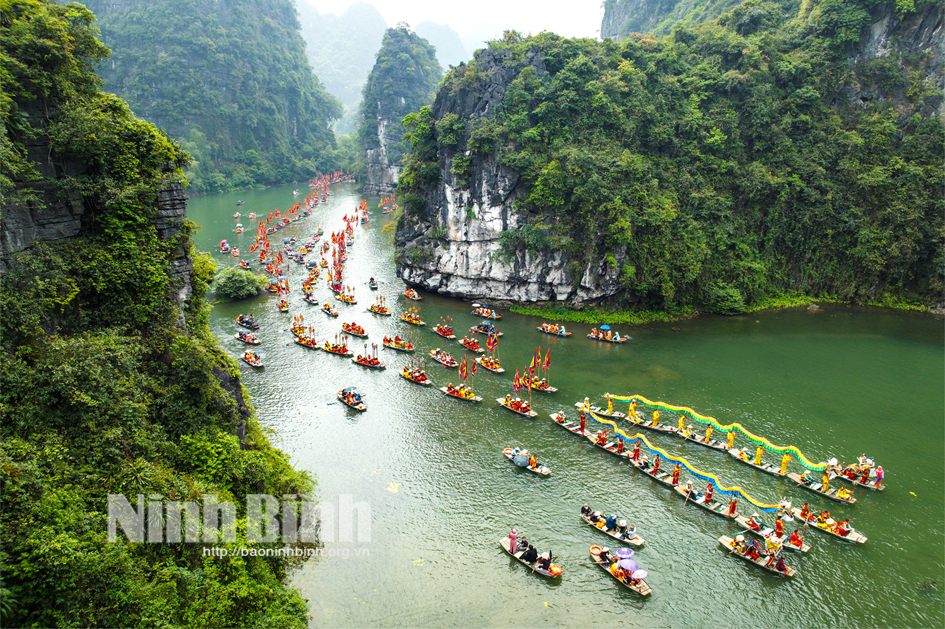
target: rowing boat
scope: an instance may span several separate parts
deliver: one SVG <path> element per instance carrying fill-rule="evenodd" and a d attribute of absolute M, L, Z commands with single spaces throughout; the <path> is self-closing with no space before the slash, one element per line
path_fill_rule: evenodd
<path fill-rule="evenodd" d="M 735 450 L 729 450 L 730 455 L 737 460 L 743 463 L 770 474 L 780 477 L 784 477 L 786 474 L 782 473 L 778 467 L 771 463 L 765 463 L 757 464 L 750 458 L 748 458 L 748 453 L 746 448 Z"/>
<path fill-rule="evenodd" d="M 503 450 L 505 457 L 517 466 L 539 475 L 544 476 L 550 475 L 551 470 L 542 464 L 536 462 L 536 466 L 532 466 L 527 464 L 530 455 L 527 450 L 519 450 L 508 447 Z M 519 463 L 516 459 L 521 460 L 520 456 L 525 458 L 525 464 Z"/>
<path fill-rule="evenodd" d="M 636 534 L 631 538 L 627 538 L 627 536 L 615 530 L 613 531 L 607 530 L 604 526 L 604 519 L 600 520 L 599 525 L 591 521 L 589 517 L 582 514 L 580 516 L 583 522 L 590 527 L 615 539 L 623 543 L 638 547 L 642 546 L 644 543 L 644 539 Z"/>
<path fill-rule="evenodd" d="M 352 336 L 363 338 L 367 338 L 368 335 L 363 328 L 355 323 L 343 323 L 342 328 L 345 333 Z"/>
<path fill-rule="evenodd" d="M 489 363 L 483 362 L 489 358 L 487 357 L 479 357 L 475 359 L 475 362 L 487 370 L 498 374 L 506 372 L 501 366 L 495 367 L 491 366 Z"/>
<path fill-rule="evenodd" d="M 486 308 L 479 308 L 475 310 L 471 313 L 482 318 L 497 320 L 502 318 L 502 315 L 498 314 L 493 310 Z"/>
<path fill-rule="evenodd" d="M 719 543 L 725 547 L 731 554 L 735 555 L 744 560 L 779 576 L 792 577 L 796 575 L 796 570 L 789 566 L 785 566 L 786 570 L 782 572 L 776 569 L 774 562 L 769 566 L 768 564 L 770 557 L 765 555 L 761 555 L 756 559 L 752 559 L 747 553 L 743 554 L 734 550 L 735 539 L 726 536 L 719 537 Z"/>
<path fill-rule="evenodd" d="M 559 411 L 558 413 L 552 414 L 549 415 L 554 422 L 573 434 L 584 437 L 587 433 L 582 431 L 578 422 L 568 421 L 564 413 Z"/>
<path fill-rule="evenodd" d="M 466 348 L 466 349 L 475 353 L 482 354 L 486 352 L 483 350 L 475 339 L 469 339 L 468 337 L 464 337 L 459 343 Z"/>
<path fill-rule="evenodd" d="M 363 358 L 359 360 L 355 357 L 350 359 L 353 362 L 360 365 L 371 369 L 382 370 L 386 369 L 386 365 L 382 363 L 378 362 L 374 363 L 366 362 L 364 361 L 368 359 Z"/>
<path fill-rule="evenodd" d="M 416 301 L 422 300 L 422 298 L 416 291 L 412 289 L 408 289 L 403 295 L 407 298 Z"/>
<path fill-rule="evenodd" d="M 652 421 L 648 422 L 639 418 L 639 416 L 636 418 L 627 418 L 628 422 L 637 427 L 657 432 L 666 433 L 672 433 L 676 431 L 676 429 L 666 424 L 658 422 L 654 425 Z"/>
<path fill-rule="evenodd" d="M 384 306 L 380 306 L 375 304 L 368 308 L 368 311 L 378 315 L 387 316 L 393 316 L 390 310 Z"/>
<path fill-rule="evenodd" d="M 529 408 L 527 411 L 517 410 L 519 409 L 514 408 L 509 404 L 507 404 L 505 398 L 497 398 L 496 401 L 502 406 L 513 412 L 523 416 L 530 417 L 537 417 L 538 413 Z"/>
<path fill-rule="evenodd" d="M 851 527 L 851 532 L 845 536 L 841 535 L 831 528 L 826 524 L 821 524 L 816 522 L 816 517 L 812 513 L 808 522 L 811 528 L 832 536 L 846 542 L 855 543 L 866 543 L 867 537 L 862 534 Z M 794 507 L 792 510 L 793 515 L 801 521 L 805 520 L 801 515 L 801 508 Z"/>
<path fill-rule="evenodd" d="M 450 354 L 436 350 L 430 350 L 430 357 L 435 361 L 448 368 L 455 368 L 459 366 L 459 364 Z"/>
<path fill-rule="evenodd" d="M 751 527 L 746 517 L 740 515 L 735 518 L 736 523 L 743 529 L 760 537 L 767 539 L 771 535 L 773 540 L 781 544 L 783 549 L 799 552 L 809 552 L 810 546 L 806 544 L 794 545 L 789 543 L 789 536 L 785 535 L 779 537 L 775 533 L 774 529 L 762 523 L 757 530 Z"/>
<path fill-rule="evenodd" d="M 617 563 L 613 563 L 606 559 L 601 558 L 600 555 L 603 549 L 599 546 L 590 546 L 590 554 L 593 562 L 622 585 L 628 589 L 642 596 L 647 596 L 652 593 L 652 589 L 641 579 L 633 579 L 629 582 L 617 576 L 615 567 Z"/>
<path fill-rule="evenodd" d="M 711 438 L 707 439 L 704 435 L 690 432 L 690 433 L 681 432 L 677 430 L 677 435 L 690 442 L 696 443 L 703 446 L 722 451 L 728 450 L 727 444 Z"/>
<path fill-rule="evenodd" d="M 530 386 L 532 390 L 544 393 L 553 393 L 558 391 L 558 389 L 549 385 L 542 387 L 541 388 L 540 383 L 537 387 L 535 383 L 531 383 Z"/>
<path fill-rule="evenodd" d="M 470 397 L 466 397 L 455 393 L 450 391 L 447 387 L 441 387 L 440 389 L 445 395 L 468 402 L 479 402 L 484 401 L 482 397 L 474 395 Z"/>
<path fill-rule="evenodd" d="M 383 341 L 383 346 L 400 352 L 411 353 L 415 351 L 415 349 L 410 342 L 407 341 L 398 337 L 391 339 L 389 337 L 385 337 Z"/>
<path fill-rule="evenodd" d="M 622 451 L 618 451 L 618 445 L 614 442 L 601 443 L 597 437 L 597 433 L 589 433 L 585 431 L 584 436 L 596 447 L 597 447 L 622 458 L 631 459 L 631 452 L 626 450 Z"/>
<path fill-rule="evenodd" d="M 447 339 L 452 340 L 456 339 L 455 333 L 454 335 L 451 327 L 438 324 L 431 330 L 435 333 Z"/>
<path fill-rule="evenodd" d="M 326 346 L 322 348 L 325 352 L 336 355 L 346 357 L 353 357 L 353 352 L 347 350 L 346 346 L 335 346 L 335 349 L 326 342 Z"/>
<path fill-rule="evenodd" d="M 503 550 L 515 559 L 532 569 L 532 572 L 536 573 L 546 578 L 558 578 L 561 574 L 561 567 L 555 564 L 551 564 L 550 569 L 547 571 L 538 566 L 538 562 L 532 563 L 526 562 L 520 558 L 524 554 L 525 550 L 519 548 L 515 553 L 511 553 L 510 542 L 508 538 L 501 538 L 499 543 Z M 547 557 L 549 553 L 545 552 L 539 557 Z"/>
<path fill-rule="evenodd" d="M 237 332 L 233 337 L 244 343 L 252 345 L 259 345 L 261 342 L 256 338 L 254 334 L 249 334 Z"/>
<path fill-rule="evenodd" d="M 626 343 L 629 337 L 618 337 L 620 338 L 613 337 L 609 339 L 604 337 L 598 337 L 592 334 L 588 334 L 587 338 L 594 340 L 616 344 L 621 344 Z"/>
<path fill-rule="evenodd" d="M 424 326 L 427 324 L 422 321 L 417 315 L 409 316 L 408 317 L 408 313 L 405 313 L 399 318 L 403 321 L 409 324 L 417 326 Z"/>
<path fill-rule="evenodd" d="M 652 470 L 652 464 L 642 459 L 634 461 L 631 456 L 627 458 L 633 466 L 656 481 L 668 487 L 673 488 L 677 486 L 672 483 L 672 478 L 671 474 L 664 471 L 659 471 L 654 474 Z"/>
<path fill-rule="evenodd" d="M 254 368 L 263 368 L 264 366 L 260 358 L 256 355 L 246 352 L 240 356 L 240 359 L 249 365 Z"/>
<path fill-rule="evenodd" d="M 493 325 L 489 324 L 479 324 L 472 327 L 470 331 L 488 336 L 494 334 L 499 337 L 504 336 L 504 333 L 497 331 Z"/>
<path fill-rule="evenodd" d="M 299 345 L 309 349 L 316 350 L 321 350 L 321 348 L 318 344 L 314 339 L 311 340 L 311 344 L 302 341 L 297 337 L 294 342 Z"/>
<path fill-rule="evenodd" d="M 244 319 L 243 315 L 239 315 L 236 319 L 236 323 L 241 326 L 254 330 L 259 329 L 259 325 L 255 322 L 255 319 Z"/>
<path fill-rule="evenodd" d="M 599 416 L 611 419 L 625 419 L 627 415 L 618 411 L 612 413 L 608 413 L 599 407 L 595 406 L 588 406 L 590 411 Z M 579 410 L 584 410 L 584 403 L 578 402 L 573 405 Z"/>
<path fill-rule="evenodd" d="M 422 370 L 419 376 L 415 376 L 412 372 L 408 372 L 406 366 L 403 371 L 400 372 L 400 376 L 409 381 L 422 386 L 432 386 L 432 382 L 426 375 Z"/>
<path fill-rule="evenodd" d="M 355 388 L 349 387 L 338 392 L 337 397 L 341 402 L 350 408 L 362 412 L 366 411 L 366 407 L 361 400 L 361 396 L 357 392 Z M 349 402 L 345 393 L 354 395 Z"/>
<path fill-rule="evenodd" d="M 321 309 L 325 313 L 330 316 L 335 317 L 339 316 L 337 311 L 333 309 L 326 303 Z M 310 301 L 310 303 L 315 303 L 317 302 Z"/>
<path fill-rule="evenodd" d="M 862 487 L 874 491 L 881 491 L 885 490 L 886 486 L 880 482 L 879 482 L 875 475 L 871 475 L 867 483 L 861 482 L 862 473 L 859 471 L 851 477 L 846 474 L 846 469 L 839 473 L 837 477 L 851 483 L 856 486 Z"/>
<path fill-rule="evenodd" d="M 689 496 L 686 504 L 694 504 L 717 515 L 730 519 L 736 519 L 740 517 L 737 511 L 730 515 L 729 512 L 729 506 L 714 500 L 710 500 L 707 505 L 705 501 L 705 492 L 692 492 Z M 673 488 L 679 495 L 685 499 L 687 498 L 686 489 L 683 485 L 678 484 Z M 691 494 L 697 494 L 694 498 Z"/>
<path fill-rule="evenodd" d="M 822 490 L 823 484 L 812 480 L 805 480 L 798 474 L 794 473 L 790 473 L 786 476 L 800 486 L 813 492 L 838 502 L 849 504 L 855 504 L 856 498 L 851 495 L 847 498 L 842 498 L 837 495 L 837 488 L 828 488 L 826 492 Z"/>
<path fill-rule="evenodd" d="M 561 330 L 554 331 L 547 329 L 542 326 L 539 326 L 535 328 L 541 332 L 551 335 L 562 337 L 567 337 L 572 335 L 572 332 L 566 331 L 562 332 Z"/>

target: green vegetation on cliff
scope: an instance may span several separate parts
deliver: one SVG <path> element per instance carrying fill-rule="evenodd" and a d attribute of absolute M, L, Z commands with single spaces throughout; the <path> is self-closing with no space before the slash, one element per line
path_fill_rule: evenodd
<path fill-rule="evenodd" d="M 444 168 L 475 178 L 480 161 L 496 159 L 519 175 L 517 210 L 527 214 L 527 227 L 501 235 L 506 249 L 562 250 L 580 269 L 587 259 L 604 259 L 622 274 L 621 308 L 670 310 L 688 306 L 724 313 L 738 312 L 771 297 L 796 292 L 867 302 L 940 302 L 945 278 L 942 121 L 934 112 L 943 98 L 925 72 L 930 53 L 889 56 L 851 66 L 844 52 L 870 25 L 869 7 L 882 3 L 841 0 L 811 1 L 798 16 L 784 20 L 780 3 L 750 0 L 712 24 L 678 29 L 668 38 L 631 37 L 622 43 L 569 40 L 545 33 L 527 39 L 510 32 L 475 61 L 453 70 L 444 81 L 437 104 L 475 102 L 497 71 L 513 75 L 496 115 L 468 122 L 451 110 L 428 109 L 409 119 L 411 147 L 398 191 L 410 213 L 426 213 Z M 873 92 L 872 99 L 849 98 L 848 91 Z"/>
<path fill-rule="evenodd" d="M 339 102 L 325 91 L 310 69 L 292 0 L 235 0 L 224 4 L 208 0 L 132 0 L 120 4 L 103 0 L 87 0 L 86 5 L 95 13 L 104 43 L 112 49 L 111 60 L 100 68 L 107 89 L 124 98 L 138 115 L 159 126 L 183 144 L 194 159 L 187 171 L 188 182 L 197 190 L 221 190 L 305 179 L 336 168 L 338 160 L 330 120 L 342 116 Z"/>
<path fill-rule="evenodd" d="M 192 250 L 189 225 L 178 223 L 159 229 L 159 191 L 181 192 L 186 153 L 157 128 L 135 117 L 120 98 L 101 92 L 92 68 L 108 54 L 91 30 L 92 15 L 84 6 L 36 0 L 0 0 L 0 77 L 4 178 L 0 181 L 4 232 L 11 228 L 7 221 L 28 206 L 37 213 L 55 203 L 78 202 L 83 209 L 81 234 L 65 242 L 36 244 L 9 257 L 9 271 L 0 278 L 0 301 L 3 368 L 0 372 L 0 526 L 4 534 L 0 565 L 3 626 L 128 627 L 235 626 L 305 627 L 307 606 L 298 594 L 281 584 L 288 567 L 284 558 L 204 557 L 203 544 L 129 543 L 121 532 L 116 543 L 107 543 L 107 494 L 139 495 L 158 494 L 170 500 L 198 500 L 206 493 L 237 503 L 242 521 L 246 493 L 294 494 L 312 489 L 312 479 L 292 469 L 285 455 L 271 446 L 247 404 L 237 365 L 217 347 L 208 327 L 209 306 L 205 299 L 214 264 Z"/>
<path fill-rule="evenodd" d="M 375 64 L 362 91 L 361 116 L 359 135 L 364 150 L 372 150 L 380 148 L 383 141 L 388 163 L 399 164 L 405 149 L 401 141 L 404 131 L 401 122 L 405 116 L 433 102 L 437 86 L 442 76 L 442 69 L 437 61 L 435 50 L 427 41 L 417 35 L 404 25 L 386 30 L 381 48 L 378 52 Z M 382 139 L 379 134 L 379 119 L 387 121 Z"/>

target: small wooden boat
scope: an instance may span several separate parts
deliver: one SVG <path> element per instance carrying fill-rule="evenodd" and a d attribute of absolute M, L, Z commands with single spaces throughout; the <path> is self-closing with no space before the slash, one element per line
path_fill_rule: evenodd
<path fill-rule="evenodd" d="M 618 411 L 612 413 L 608 413 L 603 409 L 597 406 L 589 406 L 590 411 L 591 411 L 597 415 L 603 417 L 610 419 L 626 419 L 627 415 Z M 579 410 L 584 410 L 584 403 L 578 402 L 573 405 Z"/>
<path fill-rule="evenodd" d="M 662 469 L 655 473 L 653 471 L 653 466 L 644 456 L 639 460 L 634 461 L 631 455 L 628 459 L 633 466 L 643 473 L 649 476 L 654 480 L 668 487 L 673 488 L 677 487 L 672 482 L 672 475 Z"/>
<path fill-rule="evenodd" d="M 370 368 L 371 369 L 382 370 L 386 369 L 386 365 L 370 357 L 362 357 L 360 361 L 357 357 L 352 357 L 351 361 L 364 367 Z"/>
<path fill-rule="evenodd" d="M 600 555 L 602 551 L 601 546 L 590 546 L 590 553 L 592 561 L 603 570 L 622 585 L 633 592 L 642 596 L 648 596 L 652 593 L 652 589 L 641 579 L 635 579 L 625 580 L 617 576 L 615 564 L 606 559 L 602 559 Z"/>
<path fill-rule="evenodd" d="M 384 306 L 380 306 L 375 304 L 368 308 L 368 311 L 378 315 L 387 316 L 392 316 L 391 310 Z"/>
<path fill-rule="evenodd" d="M 396 351 L 407 353 L 411 353 L 415 351 L 415 349 L 411 343 L 399 337 L 395 337 L 392 339 L 386 336 L 383 340 L 383 346 Z"/>
<path fill-rule="evenodd" d="M 728 444 L 712 438 L 706 439 L 705 435 L 701 435 L 697 433 L 689 431 L 680 432 L 677 428 L 677 435 L 681 437 L 685 440 L 691 442 L 710 448 L 722 451 L 728 451 Z"/>
<path fill-rule="evenodd" d="M 408 313 L 403 313 L 400 317 L 401 320 L 409 324 L 414 325 L 419 327 L 427 324 L 419 318 L 419 316 Z"/>
<path fill-rule="evenodd" d="M 609 338 L 596 336 L 592 334 L 588 334 L 587 338 L 598 341 L 610 343 L 615 344 L 621 344 L 626 343 L 629 339 L 629 337 L 616 337 Z"/>
<path fill-rule="evenodd" d="M 343 293 L 336 293 L 335 296 L 336 299 L 350 305 L 353 305 L 357 303 L 356 299 L 352 295 L 348 295 Z"/>
<path fill-rule="evenodd" d="M 485 350 L 481 348 L 476 340 L 465 337 L 459 341 L 459 345 L 460 344 L 470 351 L 481 354 L 485 353 Z"/>
<path fill-rule="evenodd" d="M 666 424 L 659 422 L 653 423 L 652 419 L 649 421 L 640 418 L 639 412 L 637 418 L 627 418 L 627 421 L 631 424 L 639 428 L 652 431 L 664 433 L 672 433 L 676 431 L 676 429 Z"/>
<path fill-rule="evenodd" d="M 353 386 L 338 392 L 337 397 L 341 402 L 350 408 L 362 412 L 367 410 L 365 405 L 362 400 L 362 397 Z"/>
<path fill-rule="evenodd" d="M 517 560 L 533 570 L 531 571 L 546 578 L 555 578 L 560 577 L 562 572 L 560 566 L 551 563 L 549 570 L 547 571 L 538 566 L 538 562 L 532 563 L 528 563 L 521 559 L 525 551 L 517 548 L 517 552 L 511 553 L 510 542 L 508 538 L 499 539 L 499 543 L 503 550 Z M 548 553 L 544 552 L 538 557 L 547 557 Z"/>
<path fill-rule="evenodd" d="M 322 347 L 322 350 L 328 353 L 344 357 L 352 357 L 353 353 L 348 350 L 346 346 L 332 345 L 326 341 L 326 345 Z"/>
<path fill-rule="evenodd" d="M 500 374 L 505 372 L 505 369 L 500 366 L 494 366 L 498 364 L 498 363 L 489 360 L 489 357 L 478 357 L 474 361 L 485 369 L 494 373 Z"/>
<path fill-rule="evenodd" d="M 811 549 L 808 544 L 794 545 L 788 543 L 789 535 L 777 536 L 773 528 L 762 523 L 757 530 L 749 524 L 749 519 L 743 516 L 737 516 L 735 520 L 739 527 L 758 536 L 766 539 L 771 535 L 775 541 L 781 544 L 783 549 L 799 552 L 807 552 Z"/>
<path fill-rule="evenodd" d="M 569 421 L 563 412 L 554 413 L 549 415 L 554 422 L 570 432 L 578 436 L 583 437 L 587 436 L 588 432 L 582 432 L 579 423 L 574 421 Z"/>
<path fill-rule="evenodd" d="M 416 301 L 422 300 L 422 297 L 418 294 L 416 290 L 412 289 L 408 289 L 404 294 L 406 298 Z"/>
<path fill-rule="evenodd" d="M 729 450 L 729 454 L 738 461 L 775 476 L 782 477 L 786 476 L 780 471 L 779 467 L 771 463 L 766 463 L 756 464 L 750 457 L 746 447 L 741 449 L 733 450 Z"/>
<path fill-rule="evenodd" d="M 505 398 L 497 398 L 496 401 L 502 406 L 517 414 L 528 417 L 537 417 L 538 413 L 528 407 L 526 410 L 520 410 L 514 407 L 510 404 L 507 404 Z"/>
<path fill-rule="evenodd" d="M 430 381 L 425 372 L 421 370 L 419 375 L 414 374 L 405 367 L 400 373 L 400 376 L 416 384 L 423 386 L 432 386 L 432 381 Z"/>
<path fill-rule="evenodd" d="M 527 450 L 518 450 L 510 447 L 505 447 L 503 453 L 507 459 L 517 466 L 539 475 L 544 476 L 550 475 L 551 470 L 542 464 L 538 463 L 535 467 L 527 464 L 527 460 L 530 456 Z M 523 465 L 516 461 L 516 459 L 522 460 L 519 458 L 524 456 L 526 464 Z"/>
<path fill-rule="evenodd" d="M 543 324 L 535 328 L 539 331 L 551 335 L 562 337 L 568 337 L 572 335 L 572 332 L 568 331 L 562 331 L 560 326 L 553 326 L 549 324 Z"/>
<path fill-rule="evenodd" d="M 874 491 L 882 491 L 887 487 L 876 479 L 875 473 L 870 475 L 866 483 L 862 482 L 862 471 L 856 471 L 852 476 L 848 475 L 848 469 L 854 466 L 848 466 L 848 468 L 843 470 L 837 477 L 851 483 L 856 486 L 865 488 Z"/>
<path fill-rule="evenodd" d="M 545 393 L 553 393 L 558 391 L 558 389 L 549 385 L 541 386 L 541 382 L 536 383 L 531 381 L 530 388 L 534 391 Z"/>
<path fill-rule="evenodd" d="M 372 279 L 373 280 L 370 280 L 368 284 L 370 289 L 372 290 L 376 290 L 378 289 L 378 285 L 377 281 Z"/>
<path fill-rule="evenodd" d="M 604 441 L 599 440 L 598 433 L 594 433 L 590 432 L 585 429 L 584 435 L 591 443 L 594 446 L 622 458 L 629 459 L 631 458 L 631 452 L 625 449 L 621 452 L 618 448 L 618 443 L 609 441 L 610 440 Z"/>
<path fill-rule="evenodd" d="M 473 314 L 482 318 L 497 320 L 502 318 L 502 315 L 498 314 L 494 310 L 487 308 L 481 307 L 474 310 L 472 314 Z"/>
<path fill-rule="evenodd" d="M 737 511 L 729 515 L 729 506 L 711 498 L 707 503 L 705 499 L 707 495 L 703 492 L 692 492 L 687 499 L 686 489 L 684 485 L 678 484 L 673 488 L 686 502 L 686 504 L 693 504 L 722 517 L 729 519 L 736 519 L 740 517 Z"/>
<path fill-rule="evenodd" d="M 259 345 L 260 341 L 251 333 L 249 334 L 237 332 L 233 337 L 244 343 L 252 345 Z"/>
<path fill-rule="evenodd" d="M 451 326 L 446 326 L 438 324 L 432 328 L 433 332 L 447 339 L 452 340 L 456 339 L 456 337 L 452 330 Z"/>
<path fill-rule="evenodd" d="M 851 532 L 845 536 L 838 533 L 834 528 L 836 523 L 832 520 L 829 520 L 825 523 L 817 523 L 815 514 L 811 514 L 808 523 L 811 529 L 830 535 L 845 542 L 854 543 L 866 543 L 868 538 L 851 527 Z M 792 511 L 795 518 L 801 522 L 805 521 L 801 514 L 801 509 L 793 506 Z"/>
<path fill-rule="evenodd" d="M 470 331 L 480 334 L 488 336 L 494 334 L 499 337 L 504 336 L 504 333 L 497 331 L 493 325 L 489 324 L 479 324 L 472 327 Z"/>
<path fill-rule="evenodd" d="M 838 494 L 838 488 L 828 486 L 827 492 L 822 490 L 823 484 L 811 479 L 804 480 L 799 474 L 793 473 L 788 473 L 787 476 L 791 481 L 804 488 L 835 501 L 848 504 L 855 504 L 856 498 L 851 495 L 846 498 L 841 498 Z"/>
<path fill-rule="evenodd" d="M 643 546 L 645 539 L 634 533 L 633 537 L 628 537 L 624 534 L 616 530 L 607 530 L 604 525 L 604 518 L 600 520 L 599 524 L 595 524 L 588 516 L 581 514 L 580 517 L 584 523 L 590 527 L 623 543 L 637 547 Z"/>
<path fill-rule="evenodd" d="M 330 307 L 327 303 L 322 306 L 321 310 L 328 315 L 332 317 L 336 317 L 339 316 L 338 311 L 337 311 Z"/>
<path fill-rule="evenodd" d="M 314 350 L 322 350 L 318 343 L 315 339 L 303 339 L 298 337 L 293 341 L 297 344 L 306 348 Z"/>
<path fill-rule="evenodd" d="M 455 368 L 459 366 L 459 363 L 449 354 L 445 352 L 440 352 L 437 350 L 430 350 L 430 356 L 431 358 L 445 367 L 450 368 Z"/>
<path fill-rule="evenodd" d="M 240 314 L 236 319 L 236 323 L 241 326 L 250 329 L 255 330 L 259 329 L 259 325 L 256 323 L 254 318 L 247 318 Z"/>
<path fill-rule="evenodd" d="M 768 571 L 776 575 L 788 577 L 794 577 L 796 574 L 796 570 L 787 565 L 784 572 L 778 571 L 775 567 L 774 561 L 768 566 L 770 556 L 764 555 L 760 555 L 757 559 L 753 559 L 746 553 L 744 554 L 734 550 L 736 542 L 734 539 L 727 536 L 723 536 L 719 538 L 719 543 L 724 547 L 732 554 L 744 560 Z"/>
<path fill-rule="evenodd" d="M 442 392 L 446 395 L 463 401 L 470 402 L 480 402 L 484 399 L 480 396 L 472 395 L 471 397 L 467 397 L 460 395 L 456 392 L 451 392 L 447 387 L 441 387 L 440 390 Z M 459 389 L 454 389 L 456 391 Z"/>
<path fill-rule="evenodd" d="M 240 359 L 252 367 L 257 368 L 263 368 L 264 366 L 259 356 L 253 352 L 248 351 L 243 353 L 240 357 Z"/>
<path fill-rule="evenodd" d="M 363 338 L 367 338 L 368 336 L 363 327 L 355 323 L 343 323 L 342 328 L 345 333 L 352 336 Z"/>
<path fill-rule="evenodd" d="M 277 304 L 277 308 L 278 308 L 280 312 L 287 313 L 289 312 L 289 305 L 287 301 L 283 300 Z"/>

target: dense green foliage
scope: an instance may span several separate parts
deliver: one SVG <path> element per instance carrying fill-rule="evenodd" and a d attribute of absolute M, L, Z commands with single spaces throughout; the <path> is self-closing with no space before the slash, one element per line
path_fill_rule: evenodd
<path fill-rule="evenodd" d="M 234 300 L 244 299 L 253 296 L 258 295 L 268 282 L 265 276 L 234 266 L 226 266 L 216 273 L 214 279 L 214 291 L 217 296 L 225 299 Z"/>
<path fill-rule="evenodd" d="M 456 127 L 467 123 L 451 111 L 425 111 L 409 119 L 411 148 L 400 181 L 409 220 L 426 220 L 426 200 L 449 163 L 471 150 L 475 165 L 494 158 L 520 174 L 518 210 L 527 214 L 527 228 L 502 235 L 507 251 L 562 249 L 579 269 L 588 260 L 605 258 L 623 278 L 622 307 L 668 310 L 686 305 L 729 314 L 792 291 L 874 303 L 901 301 L 939 303 L 943 292 L 943 126 L 940 117 L 918 115 L 942 103 L 934 84 L 923 80 L 928 54 L 891 55 L 851 67 L 844 54 L 853 34 L 860 35 L 876 2 L 829 0 L 809 3 L 801 15 L 787 19 L 780 4 L 749 0 L 715 23 L 680 29 L 660 40 L 638 36 L 620 43 L 562 39 L 549 33 L 525 39 L 511 32 L 469 64 L 452 70 L 440 91 L 454 103 L 470 102 L 498 67 L 514 74 L 495 117 L 475 120 L 458 136 Z M 851 102 L 843 85 L 882 95 Z"/>
<path fill-rule="evenodd" d="M 118 543 L 107 543 L 107 494 L 159 494 L 169 499 L 192 500 L 207 492 L 240 504 L 248 493 L 294 493 L 311 489 L 312 480 L 292 469 L 285 455 L 272 447 L 246 405 L 238 368 L 217 346 L 208 329 L 206 295 L 212 275 L 212 262 L 192 251 L 189 224 L 160 233 L 154 224 L 159 190 L 180 187 L 187 155 L 160 130 L 134 116 L 120 99 L 100 91 L 91 67 L 108 53 L 91 31 L 92 14 L 78 3 L 62 6 L 39 0 L 0 0 L 0 49 L 5 157 L 14 167 L 5 171 L 2 208 L 4 220 L 23 203 L 56 203 L 79 194 L 84 209 L 82 234 L 66 243 L 38 243 L 12 256 L 8 273 L 0 277 L 0 302 L 3 367 L 0 373 L 0 509 L 3 626 L 52 627 L 305 626 L 306 606 L 299 594 L 281 585 L 288 566 L 283 559 L 254 557 L 204 558 L 201 544 L 131 544 L 119 533 Z M 81 174 L 44 180 L 25 149 L 27 141 L 43 147 L 43 166 L 82 163 Z M 172 262 L 189 253 L 194 265 L 187 276 L 171 279 Z M 193 292 L 184 304 L 174 300 L 186 281 Z M 241 422 L 246 422 L 246 437 L 236 437 Z"/>
<path fill-rule="evenodd" d="M 181 141 L 193 158 L 186 175 L 195 190 L 220 190 L 304 179 L 337 168 L 335 138 L 328 124 L 342 114 L 340 104 L 322 88 L 309 67 L 292 0 L 236 0 L 222 4 L 208 0 L 134 0 L 120 4 L 103 0 L 89 0 L 85 3 L 96 14 L 104 42 L 113 50 L 110 62 L 101 66 L 106 88 L 124 98 L 136 113 Z"/>
<path fill-rule="evenodd" d="M 436 59 L 435 49 L 426 41 L 411 31 L 404 24 L 387 30 L 373 68 L 363 89 L 361 107 L 361 122 L 359 134 L 364 150 L 376 149 L 382 144 L 378 132 L 378 118 L 388 121 L 383 137 L 388 162 L 394 164 L 399 163 L 405 150 L 401 141 L 404 131 L 399 122 L 408 114 L 419 111 L 422 106 L 432 103 L 436 88 L 442 76 L 442 69 Z"/>
<path fill-rule="evenodd" d="M 601 36 L 622 40 L 632 33 L 651 33 L 657 35 L 666 35 L 680 25 L 694 26 L 714 20 L 742 2 L 742 0 L 605 0 Z"/>

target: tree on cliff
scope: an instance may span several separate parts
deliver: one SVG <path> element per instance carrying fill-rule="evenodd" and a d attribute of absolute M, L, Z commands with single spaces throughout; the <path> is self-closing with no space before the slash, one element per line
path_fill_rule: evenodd
<path fill-rule="evenodd" d="M 383 153 L 385 162 L 398 169 L 404 151 L 402 140 L 404 130 L 401 122 L 405 116 L 432 102 L 443 71 L 437 60 L 435 49 L 424 39 L 415 34 L 403 23 L 394 28 L 390 28 L 386 32 L 374 66 L 363 89 L 360 113 L 359 139 L 365 151 L 379 151 Z"/>
<path fill-rule="evenodd" d="M 102 0 L 87 0 L 86 5 L 96 14 L 103 40 L 112 50 L 111 60 L 101 67 L 106 89 L 124 98 L 136 113 L 184 143 L 195 159 L 187 175 L 196 190 L 217 190 L 299 180 L 336 167 L 336 144 L 329 122 L 342 114 L 339 102 L 325 91 L 310 69 L 292 0 L 235 0 L 221 4 L 212 0 L 134 0 L 118 3 Z"/>
<path fill-rule="evenodd" d="M 158 494 L 170 500 L 197 501 L 206 493 L 243 505 L 247 493 L 293 494 L 310 490 L 313 481 L 290 466 L 285 455 L 272 447 L 248 408 L 236 363 L 218 348 L 208 325 L 207 292 L 213 264 L 194 251 L 183 212 L 183 170 L 188 155 L 162 131 L 135 116 L 120 98 L 102 91 L 93 69 L 109 52 L 95 37 L 92 13 L 80 4 L 59 5 L 47 0 L 1 0 L 0 5 L 0 147 L 4 164 L 0 187 L 3 274 L 0 278 L 0 335 L 4 359 L 0 377 L 0 529 L 3 533 L 0 620 L 4 626 L 163 627 L 200 626 L 306 627 L 306 602 L 282 583 L 289 563 L 282 557 L 217 558 L 203 556 L 202 544 L 188 543 L 131 543 L 120 532 L 116 542 L 108 543 L 108 495 Z M 79 218 L 82 227 L 72 238 L 37 242 L 28 223 Z"/>

